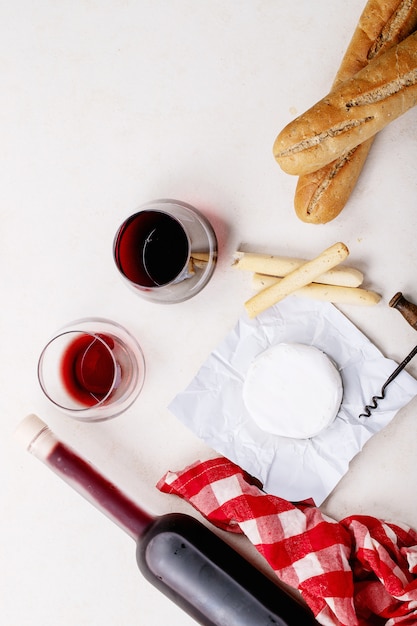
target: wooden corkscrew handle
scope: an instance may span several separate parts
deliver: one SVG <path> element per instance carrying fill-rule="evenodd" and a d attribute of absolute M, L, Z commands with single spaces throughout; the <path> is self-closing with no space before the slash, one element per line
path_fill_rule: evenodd
<path fill-rule="evenodd" d="M 401 292 L 397 292 L 389 302 L 389 306 L 398 310 L 403 316 L 408 323 L 417 331 L 417 306 L 406 299 Z"/>

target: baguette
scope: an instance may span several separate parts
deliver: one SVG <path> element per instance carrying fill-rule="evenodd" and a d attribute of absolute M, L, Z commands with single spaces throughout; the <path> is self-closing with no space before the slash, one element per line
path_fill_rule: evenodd
<path fill-rule="evenodd" d="M 285 277 L 278 283 L 266 288 L 248 300 L 245 304 L 246 310 L 250 318 L 253 318 L 268 308 L 302 287 L 314 281 L 318 276 L 331 269 L 340 263 L 349 255 L 349 251 L 346 245 L 342 242 L 338 242 L 325 250 L 317 257 L 301 265 Z"/>
<path fill-rule="evenodd" d="M 381 296 L 375 292 L 362 288 L 333 285 L 329 285 L 313 282 L 294 291 L 293 295 L 310 298 L 312 299 L 331 302 L 335 304 L 347 304 L 367 306 L 371 306 L 375 305 L 381 300 Z M 278 283 L 282 279 L 267 275 L 255 273 L 253 276 L 253 287 L 260 290 Z"/>
<path fill-rule="evenodd" d="M 352 78 L 345 81 L 307 111 L 285 127 L 277 137 L 274 144 L 274 155 L 281 168 L 289 174 L 300 175 L 315 171 L 341 156 L 345 156 L 356 146 L 372 137 L 389 123 L 403 114 L 417 104 L 417 31 L 372 61 Z"/>
<path fill-rule="evenodd" d="M 235 254 L 235 259 L 232 266 L 237 269 L 277 277 L 284 277 L 305 263 L 305 259 L 264 254 L 238 251 Z M 355 268 L 339 265 L 326 272 L 317 277 L 316 282 L 324 284 L 344 286 L 347 287 L 358 287 L 363 281 L 363 274 Z"/>
<path fill-rule="evenodd" d="M 417 28 L 417 0 L 368 0 L 341 63 L 332 86 L 333 89 L 362 69 L 372 60 L 394 45 L 403 40 Z M 337 217 L 346 204 L 361 172 L 374 140 L 372 137 L 354 148 L 348 153 L 316 171 L 300 177 L 297 183 L 294 200 L 295 213 L 302 221 L 310 223 L 326 223 Z"/>
<path fill-rule="evenodd" d="M 343 82 L 353 76 L 371 61 L 394 45 L 399 43 L 415 31 L 417 24 L 417 2 L 413 0 L 368 0 L 366 5 L 360 17 L 356 28 L 342 60 L 333 84 L 333 88 L 337 87 Z"/>

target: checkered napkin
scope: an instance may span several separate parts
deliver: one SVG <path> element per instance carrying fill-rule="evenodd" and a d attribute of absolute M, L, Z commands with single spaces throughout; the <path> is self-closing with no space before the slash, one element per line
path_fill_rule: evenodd
<path fill-rule="evenodd" d="M 341 626 L 392 625 L 417 625 L 417 532 L 401 524 L 388 523 L 369 516 L 352 516 L 338 522 L 325 515 L 311 503 L 292 503 L 278 497 L 266 494 L 257 486 L 252 478 L 238 466 L 223 457 L 196 463 L 177 473 L 169 472 L 156 485 L 160 491 L 180 496 L 190 503 L 205 517 L 216 526 L 227 531 L 246 535 L 271 566 L 281 580 L 299 590 L 320 624 Z"/>

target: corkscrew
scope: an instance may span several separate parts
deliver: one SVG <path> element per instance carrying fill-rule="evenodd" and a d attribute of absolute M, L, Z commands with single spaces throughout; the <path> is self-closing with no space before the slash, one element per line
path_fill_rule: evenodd
<path fill-rule="evenodd" d="M 364 412 L 359 415 L 359 418 L 364 417 L 370 417 L 372 411 L 378 407 L 378 401 L 385 399 L 385 391 L 387 387 L 399 374 L 408 364 L 417 353 L 417 345 L 413 349 L 397 367 L 388 378 L 383 385 L 379 395 L 374 395 L 371 400 L 371 403 L 365 406 Z M 389 306 L 398 310 L 412 327 L 417 331 L 417 305 L 414 304 L 406 299 L 401 292 L 397 292 L 389 302 Z"/>

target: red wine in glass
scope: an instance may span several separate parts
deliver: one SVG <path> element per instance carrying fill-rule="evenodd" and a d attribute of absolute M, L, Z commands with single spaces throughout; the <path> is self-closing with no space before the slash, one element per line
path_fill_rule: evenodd
<path fill-rule="evenodd" d="M 98 421 L 115 417 L 130 407 L 141 391 L 145 376 L 145 363 L 142 351 L 136 339 L 124 328 L 115 322 L 102 318 L 85 318 L 70 323 L 56 332 L 43 349 L 38 360 L 38 379 L 42 390 L 46 396 L 56 407 L 75 418 L 85 421 Z"/>
<path fill-rule="evenodd" d="M 61 375 L 64 386 L 73 399 L 85 406 L 92 406 L 104 400 L 113 388 L 116 375 L 116 363 L 111 351 L 114 346 L 114 340 L 109 336 L 104 335 L 96 336 L 89 334 L 77 334 L 66 348 L 61 360 Z"/>
<path fill-rule="evenodd" d="M 190 254 L 188 237 L 178 220 L 164 212 L 155 210 L 143 210 L 129 218 L 120 229 L 116 238 L 115 247 L 115 260 L 119 269 L 126 278 L 137 285 L 147 288 L 158 287 L 166 285 L 177 279 L 185 270 Z"/>
<path fill-rule="evenodd" d="M 183 202 L 165 199 L 147 203 L 137 212 L 129 217 L 120 225 L 113 242 L 113 255 L 116 266 L 126 283 L 139 295 L 148 301 L 160 303 L 177 303 L 182 302 L 198 294 L 210 280 L 217 262 L 217 239 L 213 227 L 207 218 L 195 208 Z"/>

